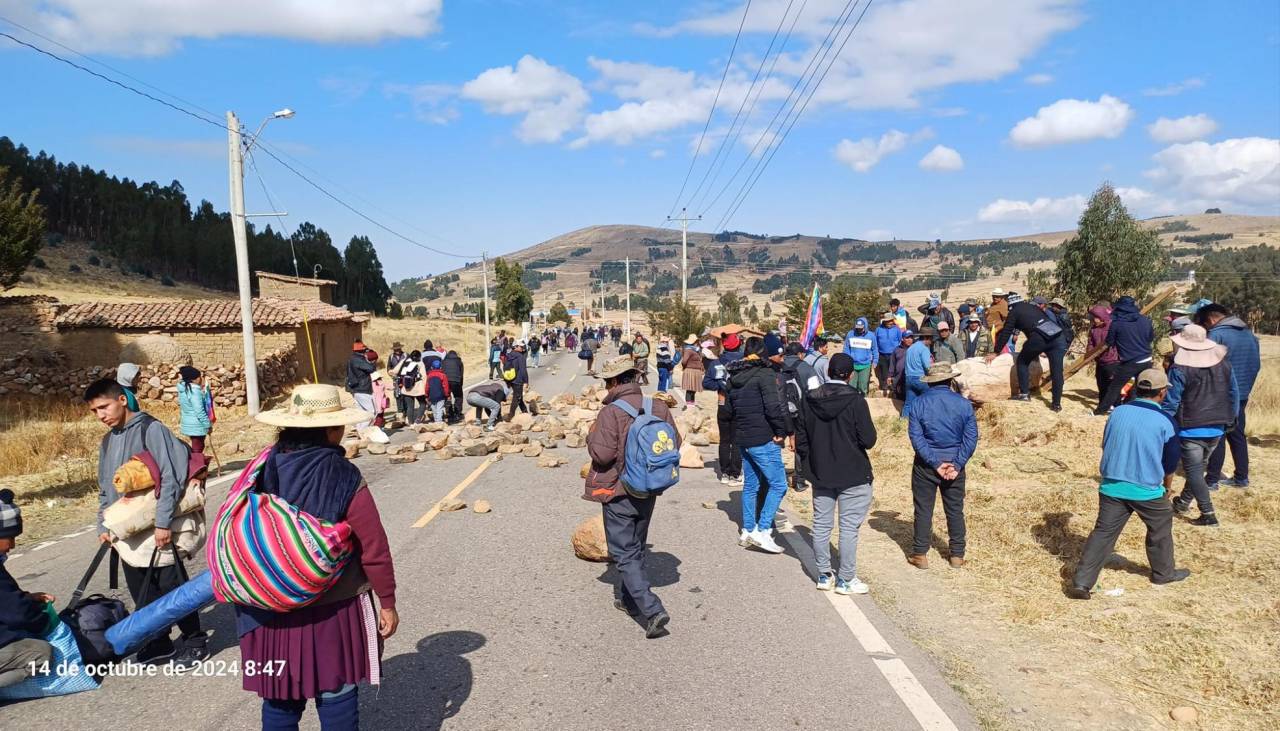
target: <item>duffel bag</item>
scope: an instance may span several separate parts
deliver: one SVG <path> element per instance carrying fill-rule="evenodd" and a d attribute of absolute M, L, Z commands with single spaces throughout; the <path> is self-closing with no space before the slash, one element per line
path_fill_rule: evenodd
<path fill-rule="evenodd" d="M 117 598 L 99 594 L 84 596 L 86 588 L 102 561 L 113 548 L 108 544 L 101 544 L 93 560 L 72 594 L 67 606 L 59 613 L 59 617 L 74 637 L 80 653 L 85 663 L 92 665 L 110 662 L 118 659 L 106 637 L 106 631 L 129 614 L 124 602 Z M 117 588 L 118 558 L 113 555 L 111 561 L 109 586 L 113 591 Z"/>

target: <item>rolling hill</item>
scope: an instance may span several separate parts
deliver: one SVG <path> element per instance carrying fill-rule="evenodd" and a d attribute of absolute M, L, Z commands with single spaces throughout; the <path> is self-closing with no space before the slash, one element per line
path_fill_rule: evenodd
<path fill-rule="evenodd" d="M 807 286 L 812 274 L 870 276 L 910 302 L 948 287 L 950 300 L 983 295 L 994 287 L 1019 288 L 1029 270 L 1052 266 L 1056 247 L 1076 233 L 1069 230 L 1026 234 L 1010 238 L 955 241 L 896 240 L 871 242 L 852 238 L 798 234 L 766 236 L 737 231 L 725 234 L 689 233 L 690 302 L 712 308 L 721 293 L 734 290 L 762 309 L 766 302 L 778 302 L 790 286 Z M 535 308 L 542 309 L 559 300 L 576 306 L 589 296 L 598 298 L 603 274 L 605 296 L 624 295 L 624 260 L 631 259 L 632 294 L 679 294 L 680 230 L 632 225 L 600 225 L 576 230 L 503 256 L 534 271 L 525 278 L 534 290 Z M 1177 260 L 1193 259 L 1214 248 L 1263 244 L 1280 245 L 1280 217 L 1225 214 L 1198 214 L 1147 219 L 1142 223 L 1158 231 Z M 409 303 L 432 311 L 480 300 L 481 272 L 476 264 L 421 281 L 423 296 Z M 618 308 L 608 307 L 612 318 Z"/>

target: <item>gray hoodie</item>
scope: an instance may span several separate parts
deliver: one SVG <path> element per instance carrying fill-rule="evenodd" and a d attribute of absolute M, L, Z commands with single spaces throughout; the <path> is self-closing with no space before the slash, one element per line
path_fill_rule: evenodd
<path fill-rule="evenodd" d="M 98 471 L 99 496 L 98 533 L 104 532 L 103 517 L 104 510 L 120 498 L 112 481 L 117 469 L 139 452 L 148 451 L 156 461 L 161 477 L 161 488 L 157 506 L 156 526 L 167 526 L 172 522 L 174 511 L 183 491 L 189 458 L 189 448 L 181 441 L 161 422 L 144 411 L 133 415 L 122 428 L 110 430 L 103 438 L 100 448 Z M 143 427 L 149 420 L 152 424 L 147 428 L 145 447 L 143 441 Z"/>

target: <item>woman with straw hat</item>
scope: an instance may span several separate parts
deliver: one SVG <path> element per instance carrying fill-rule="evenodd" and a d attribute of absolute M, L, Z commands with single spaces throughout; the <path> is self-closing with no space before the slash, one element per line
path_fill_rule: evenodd
<path fill-rule="evenodd" d="M 703 357 L 697 345 L 697 336 L 691 333 L 684 341 L 684 347 L 681 354 L 680 365 L 682 370 L 681 381 L 681 386 L 685 393 L 686 408 L 694 406 L 696 394 L 701 391 L 705 372 Z"/>
<path fill-rule="evenodd" d="M 351 528 L 355 553 L 335 586 L 302 608 L 283 613 L 237 605 L 237 628 L 244 667 L 271 668 L 273 672 L 244 673 L 242 686 L 262 697 L 262 728 L 296 728 L 309 699 L 315 699 L 322 728 L 359 728 L 357 686 L 361 681 L 379 682 L 381 643 L 395 633 L 398 623 L 395 601 L 396 581 L 387 539 L 374 498 L 359 470 L 346 459 L 340 443 L 346 426 L 369 419 L 366 411 L 341 406 L 338 388 L 322 384 L 297 385 L 284 407 L 258 414 L 257 420 L 281 429 L 258 476 L 257 491 L 278 496 L 299 510 L 323 520 L 347 523 Z M 373 594 L 381 608 L 375 616 Z"/>
<path fill-rule="evenodd" d="M 1173 510 L 1180 514 L 1187 513 L 1194 498 L 1201 514 L 1190 523 L 1197 526 L 1210 527 L 1219 526 L 1205 475 L 1207 462 L 1226 432 L 1232 429 L 1239 414 L 1240 391 L 1228 356 L 1228 348 L 1209 339 L 1205 329 L 1201 325 L 1189 324 L 1170 338 L 1176 347 L 1171 370 L 1168 374 L 1168 392 L 1160 407 L 1172 416 L 1177 424 L 1181 447 L 1185 484 L 1183 492 L 1172 501 Z"/>

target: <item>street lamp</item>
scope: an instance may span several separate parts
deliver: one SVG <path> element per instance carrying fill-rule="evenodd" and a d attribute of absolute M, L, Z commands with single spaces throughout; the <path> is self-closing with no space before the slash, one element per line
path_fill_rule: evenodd
<path fill-rule="evenodd" d="M 242 137 L 239 120 L 233 111 L 226 114 L 229 148 L 231 220 L 233 228 L 243 339 L 246 397 L 249 415 L 256 415 L 260 409 L 260 403 L 252 311 L 251 289 L 247 243 L 247 230 L 243 186 L 243 154 L 250 150 L 269 121 L 280 118 L 291 118 L 295 113 L 286 107 L 265 118 L 246 146 L 242 148 Z"/>

